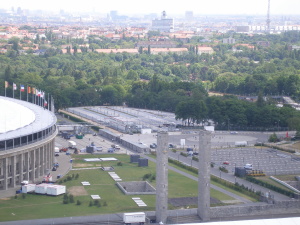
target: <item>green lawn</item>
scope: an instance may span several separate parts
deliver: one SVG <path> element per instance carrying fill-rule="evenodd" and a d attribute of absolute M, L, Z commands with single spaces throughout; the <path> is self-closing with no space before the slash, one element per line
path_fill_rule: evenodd
<path fill-rule="evenodd" d="M 68 175 L 62 178 L 62 185 L 66 185 L 68 191 L 72 187 L 84 188 L 87 194 L 82 196 L 74 196 L 75 203 L 63 204 L 63 196 L 59 196 L 55 197 L 42 195 L 26 194 L 24 200 L 20 194 L 17 199 L 13 198 L 6 200 L 0 200 L 0 221 L 22 220 L 59 217 L 82 216 L 97 214 L 101 214 L 121 212 L 138 211 L 150 211 L 155 210 L 155 195 L 138 195 L 148 206 L 141 208 L 131 199 L 138 196 L 127 196 L 122 193 L 116 185 L 114 180 L 110 177 L 108 173 L 99 169 L 90 169 L 88 170 L 74 170 L 69 172 Z M 84 162 L 82 158 L 100 157 L 89 155 L 90 156 L 73 155 L 74 166 L 78 165 L 81 167 L 86 163 L 89 167 L 98 166 L 113 166 L 117 174 L 121 177 L 123 181 L 141 181 L 144 175 L 150 173 L 155 174 L 156 165 L 149 160 L 149 167 L 140 167 L 136 164 L 130 163 L 130 158 L 126 155 L 118 155 L 107 155 L 104 157 L 116 157 L 118 161 L 105 162 L 101 163 L 97 162 Z M 169 198 L 188 197 L 196 197 L 198 188 L 197 182 L 169 170 Z M 214 190 L 211 190 L 211 197 L 221 200 L 233 200 L 231 197 Z M 100 195 L 100 199 L 101 207 L 89 205 L 92 200 L 90 196 L 94 194 Z M 87 181 L 91 183 L 91 186 L 82 186 L 81 181 Z M 81 201 L 81 205 L 76 205 L 77 200 Z M 118 162 L 122 162 L 122 166 L 117 165 Z M 75 179 L 75 174 L 79 175 L 78 179 Z M 150 183 L 155 187 L 155 181 Z M 102 205 L 106 202 L 107 206 Z"/>

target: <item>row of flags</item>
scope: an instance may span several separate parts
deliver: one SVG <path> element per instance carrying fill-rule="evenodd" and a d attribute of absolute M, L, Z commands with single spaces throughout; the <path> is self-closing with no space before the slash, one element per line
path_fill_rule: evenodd
<path fill-rule="evenodd" d="M 45 92 L 38 89 L 34 87 L 27 86 L 27 95 L 29 94 L 33 94 L 39 97 L 43 98 L 44 102 L 44 107 L 48 106 L 47 105 L 47 102 L 45 98 Z M 25 86 L 21 84 L 20 85 L 20 100 L 21 98 L 21 92 L 25 92 Z M 14 97 L 14 91 L 18 89 L 17 84 L 13 83 L 12 85 L 13 89 L 13 99 Z M 9 86 L 9 85 L 8 81 L 5 81 L 5 97 L 6 95 L 6 88 L 10 87 Z"/>

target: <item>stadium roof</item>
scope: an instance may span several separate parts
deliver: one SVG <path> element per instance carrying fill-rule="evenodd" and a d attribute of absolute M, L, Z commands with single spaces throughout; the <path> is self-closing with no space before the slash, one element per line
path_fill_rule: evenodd
<path fill-rule="evenodd" d="M 56 118 L 54 114 L 48 110 L 44 109 L 44 108 L 34 104 L 16 99 L 5 97 L 0 97 L 0 140 L 10 139 L 15 137 L 22 136 L 34 133 L 45 129 L 55 124 L 56 122 Z"/>

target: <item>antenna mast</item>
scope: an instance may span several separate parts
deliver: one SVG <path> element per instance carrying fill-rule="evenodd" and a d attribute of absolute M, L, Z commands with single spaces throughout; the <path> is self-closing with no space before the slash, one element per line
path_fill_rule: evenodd
<path fill-rule="evenodd" d="M 270 0 L 268 0 L 268 5 L 267 18 L 266 22 L 267 28 L 267 32 L 270 33 L 270 21 L 271 23 L 270 16 Z"/>

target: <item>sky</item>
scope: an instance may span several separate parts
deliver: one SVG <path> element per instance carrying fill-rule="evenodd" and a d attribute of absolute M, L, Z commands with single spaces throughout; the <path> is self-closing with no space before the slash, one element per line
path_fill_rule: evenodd
<path fill-rule="evenodd" d="M 146 14 L 153 13 L 160 14 L 164 9 L 167 13 L 167 15 L 178 14 L 184 15 L 186 11 L 193 11 L 194 15 L 203 14 L 226 14 L 267 15 L 268 0 L 185 0 L 181 1 L 167 0 L 151 0 L 147 1 L 139 0 L 81 0 L 83 1 L 75 0 L 51 0 L 47 1 L 35 0 L 3 0 L 1 3 L 0 8 L 10 9 L 10 7 L 36 10 L 36 9 L 49 10 L 58 12 L 62 9 L 67 12 L 71 11 L 80 12 L 93 11 L 101 13 L 108 13 L 112 10 L 117 10 L 119 15 L 136 14 Z M 271 8 L 270 13 L 275 15 L 287 15 L 300 14 L 299 7 L 300 9 L 300 0 L 271 0 Z"/>

